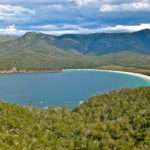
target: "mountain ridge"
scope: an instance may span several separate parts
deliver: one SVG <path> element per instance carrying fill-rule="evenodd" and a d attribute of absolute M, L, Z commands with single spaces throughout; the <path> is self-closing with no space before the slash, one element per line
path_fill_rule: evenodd
<path fill-rule="evenodd" d="M 41 33 L 30 32 L 26 33 L 23 37 L 31 37 L 38 38 L 42 39 L 46 41 L 50 44 L 52 44 L 59 48 L 66 50 L 73 50 L 83 54 L 88 54 L 93 53 L 97 55 L 110 53 L 124 51 L 132 51 L 141 53 L 150 54 L 150 43 L 149 45 L 150 37 L 150 31 L 149 29 L 145 29 L 137 32 L 133 32 L 129 33 L 128 32 L 122 33 L 102 33 L 82 34 L 66 34 L 58 36 L 45 34 Z"/>
<path fill-rule="evenodd" d="M 150 57 L 149 53 L 150 39 L 150 30 L 143 30 L 143 31 L 131 33 L 127 33 L 103 34 L 99 33 L 86 35 L 77 34 L 73 35 L 72 34 L 57 36 L 49 35 L 41 33 L 31 32 L 27 33 L 24 35 L 10 40 L 6 40 L 0 43 L 0 70 L 7 70 L 11 69 L 15 67 L 19 69 L 36 70 L 60 70 L 66 68 L 98 68 L 102 66 L 119 66 L 124 67 L 145 68 L 146 70 L 150 68 Z M 126 46 L 132 46 L 132 50 L 127 48 L 120 42 L 127 43 L 128 40 L 130 42 Z M 126 37 L 127 41 L 122 40 L 125 38 L 120 38 L 120 34 Z M 144 41 L 144 45 L 140 46 L 138 41 Z M 107 47 L 100 50 L 102 46 Z M 119 38 L 113 38 L 114 35 Z M 127 38 L 131 36 L 133 38 Z M 121 46 L 124 49 L 120 49 Z M 137 36 L 139 38 L 134 38 Z"/>

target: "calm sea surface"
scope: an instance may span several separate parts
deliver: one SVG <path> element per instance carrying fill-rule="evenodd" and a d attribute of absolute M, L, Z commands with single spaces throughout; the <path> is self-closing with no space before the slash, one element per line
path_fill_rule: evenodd
<path fill-rule="evenodd" d="M 30 105 L 42 107 L 51 106 L 66 106 L 73 107 L 78 105 L 80 101 L 85 100 L 91 96 L 101 93 L 107 92 L 115 89 L 126 88 L 132 88 L 142 86 L 150 86 L 150 82 L 147 81 L 138 77 L 122 74 L 106 72 L 88 71 L 64 71 L 66 72 L 54 73 L 32 73 L 22 74 L 24 73 L 9 75 L 0 75 L 0 99 L 13 103 L 25 105 Z"/>

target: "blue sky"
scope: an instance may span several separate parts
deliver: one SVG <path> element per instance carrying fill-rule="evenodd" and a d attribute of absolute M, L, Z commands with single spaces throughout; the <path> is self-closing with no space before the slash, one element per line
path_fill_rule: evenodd
<path fill-rule="evenodd" d="M 150 0 L 10 0 L 0 0 L 0 34 L 23 34 L 26 32 L 33 31 L 42 32 L 50 34 L 78 33 L 83 33 L 106 32 L 131 32 L 140 30 L 148 28 L 150 29 Z"/>

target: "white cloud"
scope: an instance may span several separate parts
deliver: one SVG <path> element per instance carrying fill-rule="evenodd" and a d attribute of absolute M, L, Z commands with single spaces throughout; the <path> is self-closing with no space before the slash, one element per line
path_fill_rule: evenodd
<path fill-rule="evenodd" d="M 63 30 L 61 29 L 66 30 L 72 29 L 76 30 L 80 27 L 77 25 L 70 24 L 58 25 L 49 24 L 47 25 L 35 26 L 31 27 L 34 29 L 43 30 Z"/>
<path fill-rule="evenodd" d="M 21 35 L 25 33 L 27 31 L 23 30 L 19 30 L 15 28 L 17 27 L 15 25 L 11 25 L 5 28 L 0 28 L 0 35 Z"/>
<path fill-rule="evenodd" d="M 70 25 L 68 24 L 60 26 L 59 24 L 59 26 L 55 25 L 49 25 L 39 26 L 33 27 L 34 29 L 44 33 L 51 34 L 58 34 L 56 35 L 65 34 L 69 34 L 71 33 L 76 34 L 80 33 L 84 34 L 95 33 L 110 33 L 117 32 L 115 33 L 120 32 L 133 32 L 142 30 L 146 29 L 150 29 L 150 23 L 148 23 L 146 24 L 130 25 L 122 25 L 110 26 L 104 27 L 92 28 L 88 28 L 82 27 L 78 25 Z"/>
<path fill-rule="evenodd" d="M 15 25 L 11 25 L 5 28 L 0 28 L 0 35 L 22 35 L 26 33 L 31 31 L 40 32 L 48 34 L 60 35 L 65 34 L 82 34 L 99 33 L 112 33 L 129 32 L 134 32 L 146 29 L 150 29 L 150 23 L 146 23 L 148 24 L 131 25 L 122 25 L 110 26 L 104 27 L 92 28 L 88 28 L 82 27 L 78 25 L 71 25 L 67 24 L 65 25 L 49 25 L 37 26 L 33 26 L 30 28 L 26 30 L 23 30 L 17 29 Z"/>
<path fill-rule="evenodd" d="M 129 2 L 127 3 L 118 3 L 114 4 L 110 3 L 102 3 L 100 6 L 100 11 L 105 12 L 107 12 L 120 11 L 118 12 L 123 11 L 150 11 L 150 1 L 148 0 L 136 0 L 134 1 Z"/>
<path fill-rule="evenodd" d="M 75 3 L 76 4 L 79 6 L 87 6 L 90 5 L 88 6 L 95 4 L 99 2 L 99 0 L 73 0 Z"/>
<path fill-rule="evenodd" d="M 150 23 L 145 24 L 133 25 L 121 25 L 111 26 L 105 27 L 100 29 L 102 33 L 103 32 L 134 32 L 146 29 L 150 29 Z"/>
<path fill-rule="evenodd" d="M 8 20 L 14 18 L 16 18 L 20 16 L 20 17 L 26 15 L 34 15 L 35 13 L 35 11 L 31 9 L 23 7 L 24 6 L 9 5 L 4 5 L 0 4 L 0 20 Z"/>

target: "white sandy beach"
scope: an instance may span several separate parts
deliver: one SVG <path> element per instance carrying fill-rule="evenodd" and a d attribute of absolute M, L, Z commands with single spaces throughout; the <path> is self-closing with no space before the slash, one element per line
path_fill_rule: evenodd
<path fill-rule="evenodd" d="M 129 75 L 142 78 L 143 79 L 150 82 L 150 76 L 141 74 L 139 73 L 127 72 L 123 71 L 119 71 L 115 70 L 117 71 L 112 70 L 108 70 L 98 69 L 65 69 L 62 71 L 94 71 L 105 72 L 109 72 L 123 74 Z"/>

